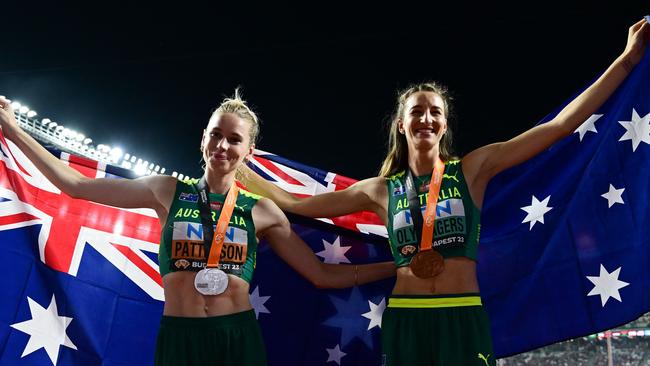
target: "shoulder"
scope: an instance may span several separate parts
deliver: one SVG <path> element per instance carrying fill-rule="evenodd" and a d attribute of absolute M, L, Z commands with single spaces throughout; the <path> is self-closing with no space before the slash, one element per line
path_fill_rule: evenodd
<path fill-rule="evenodd" d="M 243 197 L 256 201 L 259 203 L 260 200 L 264 198 L 263 196 L 253 193 L 242 188 L 239 189 L 239 194 Z"/>
<path fill-rule="evenodd" d="M 258 196 L 259 197 L 256 204 L 252 210 L 252 216 L 257 232 L 263 232 L 270 227 L 279 226 L 289 226 L 289 220 L 281 209 L 270 199 Z"/>
<path fill-rule="evenodd" d="M 350 188 L 354 188 L 366 191 L 373 191 L 377 189 L 385 189 L 387 183 L 391 178 L 384 177 L 378 176 L 379 177 L 374 177 L 361 180 L 353 184 Z"/>
<path fill-rule="evenodd" d="M 175 190 L 179 181 L 175 177 L 164 175 L 154 175 L 152 176 L 148 176 L 137 178 L 136 177 L 135 181 L 145 185 L 155 193 L 166 192 Z"/>

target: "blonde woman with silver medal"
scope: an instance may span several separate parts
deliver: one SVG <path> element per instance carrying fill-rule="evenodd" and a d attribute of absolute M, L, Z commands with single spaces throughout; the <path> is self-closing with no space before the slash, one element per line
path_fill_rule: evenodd
<path fill-rule="evenodd" d="M 333 265 L 320 262 L 306 244 L 293 232 L 285 215 L 272 201 L 238 188 L 235 182 L 235 170 L 252 154 L 258 131 L 258 118 L 236 93 L 234 98 L 225 100 L 212 115 L 201 139 L 202 157 L 206 164 L 204 175 L 199 182 L 183 182 L 169 176 L 149 176 L 136 179 L 88 179 L 53 156 L 18 126 L 8 100 L 0 98 L 0 126 L 5 137 L 14 142 L 18 147 L 55 186 L 72 197 L 124 208 L 150 208 L 156 211 L 162 228 L 159 256 L 159 266 L 163 282 L 165 300 L 155 355 L 155 365 L 217 365 L 258 366 L 267 364 L 260 330 L 249 300 L 249 285 L 255 265 L 258 239 L 265 238 L 277 255 L 316 286 L 322 288 L 344 288 L 393 276 L 396 268 L 392 262 L 363 265 Z"/>
<path fill-rule="evenodd" d="M 445 88 L 434 82 L 417 84 L 399 93 L 396 109 L 390 128 L 389 151 L 378 177 L 362 180 L 344 190 L 298 199 L 263 179 L 246 167 L 240 168 L 239 177 L 249 189 L 273 199 L 283 210 L 311 217 L 334 217 L 358 211 L 374 211 L 386 225 L 397 270 L 397 279 L 382 319 L 382 358 L 384 366 L 405 365 L 411 366 L 454 365 L 495 365 L 491 342 L 489 321 L 481 303 L 476 275 L 476 265 L 480 226 L 480 212 L 486 187 L 491 178 L 503 170 L 526 161 L 574 131 L 605 102 L 641 59 L 650 37 L 650 24 L 642 20 L 629 27 L 625 50 L 596 81 L 562 110 L 553 120 L 535 127 L 510 140 L 481 147 L 458 159 L 451 152 L 451 131 L 448 126 L 450 101 Z M 436 206 L 440 208 L 440 217 L 436 217 Z M 495 105 L 503 101 L 497 98 Z"/>

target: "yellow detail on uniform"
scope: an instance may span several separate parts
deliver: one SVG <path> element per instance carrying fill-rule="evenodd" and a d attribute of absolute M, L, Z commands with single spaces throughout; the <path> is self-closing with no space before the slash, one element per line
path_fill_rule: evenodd
<path fill-rule="evenodd" d="M 198 209 L 180 208 L 179 208 L 177 212 L 174 216 L 174 218 L 199 218 L 199 211 Z"/>
<path fill-rule="evenodd" d="M 451 198 L 462 198 L 462 197 L 457 187 L 451 187 L 449 188 L 440 190 L 440 195 L 439 200 L 445 200 Z"/>
<path fill-rule="evenodd" d="M 394 308 L 440 308 L 453 307 L 474 306 L 478 306 L 482 305 L 480 296 L 465 296 L 467 297 L 435 298 L 389 298 L 387 307 Z"/>
<path fill-rule="evenodd" d="M 200 211 L 197 209 L 179 208 L 173 218 L 191 218 L 198 219 L 200 216 Z M 232 215 L 230 222 L 231 226 L 232 225 L 245 228 L 247 227 L 245 219 L 241 216 Z M 217 219 L 216 211 L 212 211 L 212 220 L 216 221 Z"/>
<path fill-rule="evenodd" d="M 240 194 L 241 194 L 244 196 L 257 200 L 258 200 L 264 197 L 248 191 L 241 189 L 239 190 Z"/>

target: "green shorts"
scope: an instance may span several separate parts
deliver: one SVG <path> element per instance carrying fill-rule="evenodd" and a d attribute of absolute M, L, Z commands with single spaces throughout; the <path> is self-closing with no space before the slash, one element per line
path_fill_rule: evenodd
<path fill-rule="evenodd" d="M 222 316 L 203 318 L 191 318 L 163 316 L 161 322 L 157 340 L 155 359 L 155 366 L 193 366 L 197 365 L 244 366 L 255 366 L 266 365 L 266 355 L 260 329 L 253 309 L 243 312 Z"/>
<path fill-rule="evenodd" d="M 407 296 L 391 295 L 382 318 L 382 366 L 404 365 L 415 366 L 492 366 L 497 364 L 493 354 L 488 315 L 482 306 L 479 294 L 459 294 L 457 295 L 419 296 Z"/>

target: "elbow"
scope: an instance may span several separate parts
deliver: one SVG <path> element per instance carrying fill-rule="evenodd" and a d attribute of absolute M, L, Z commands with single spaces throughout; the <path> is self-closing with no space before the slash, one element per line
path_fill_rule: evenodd
<path fill-rule="evenodd" d="M 326 272 L 324 263 L 320 263 L 318 270 L 309 276 L 307 278 L 314 287 L 318 289 L 323 289 L 334 288 L 333 284 L 328 281 L 329 277 Z"/>

